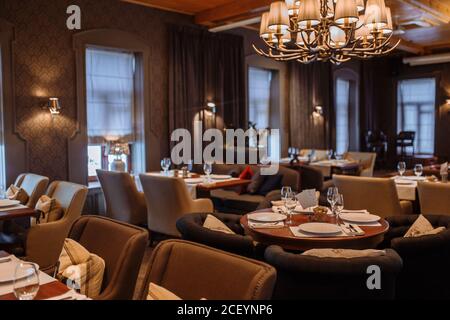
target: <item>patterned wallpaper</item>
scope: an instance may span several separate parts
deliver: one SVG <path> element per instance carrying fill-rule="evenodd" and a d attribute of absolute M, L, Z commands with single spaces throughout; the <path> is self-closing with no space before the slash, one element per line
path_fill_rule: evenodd
<path fill-rule="evenodd" d="M 167 110 L 168 99 L 167 24 L 172 23 L 186 24 L 191 23 L 192 17 L 161 11 L 126 3 L 115 0 L 0 0 L 0 17 L 14 24 L 15 28 L 14 59 L 16 111 L 18 133 L 28 142 L 28 155 L 29 171 L 47 176 L 51 179 L 67 179 L 68 166 L 67 145 L 68 138 L 74 133 L 76 126 L 76 79 L 75 56 L 72 44 L 72 36 L 77 32 L 66 29 L 67 7 L 73 4 L 80 6 L 82 13 L 82 31 L 101 28 L 109 28 L 118 29 L 136 34 L 148 42 L 151 47 L 151 80 L 150 89 L 151 120 L 150 127 L 160 142 L 160 146 L 151 146 L 150 152 L 157 152 L 161 154 L 167 152 L 168 131 Z M 39 107 L 51 96 L 59 97 L 63 109 L 61 115 L 53 118 Z"/>

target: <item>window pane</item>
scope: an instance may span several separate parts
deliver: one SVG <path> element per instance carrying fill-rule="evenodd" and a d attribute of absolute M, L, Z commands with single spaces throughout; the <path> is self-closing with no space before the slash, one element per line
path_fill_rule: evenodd
<path fill-rule="evenodd" d="M 270 98 L 272 74 L 272 71 L 259 68 L 249 67 L 249 93 L 248 91 L 249 98 L 249 121 L 256 123 L 258 129 L 264 129 L 269 127 L 270 119 Z"/>
<path fill-rule="evenodd" d="M 89 145 L 88 148 L 88 173 L 89 177 L 91 177 L 96 176 L 96 170 L 98 169 L 102 169 L 102 146 L 100 145 Z"/>
<path fill-rule="evenodd" d="M 120 138 L 132 139 L 134 132 L 134 80 L 135 58 L 134 54 L 89 48 L 86 51 L 86 63 L 88 134 L 91 142 L 94 139 L 102 140 L 102 139 L 114 141 Z"/>
<path fill-rule="evenodd" d="M 399 81 L 398 88 L 398 116 L 397 131 L 413 131 L 416 133 L 415 144 L 415 149 L 417 153 L 421 153 L 434 154 L 435 111 L 436 82 L 434 78 L 422 78 L 420 79 L 411 79 Z"/>
<path fill-rule="evenodd" d="M 6 173 L 5 165 L 6 167 L 5 160 L 4 132 L 3 117 L 4 113 L 3 106 L 3 96 L 2 87 L 3 89 L 2 82 L 3 76 L 1 62 L 0 65 L 0 187 L 2 187 L 4 192 L 6 188 L 6 176 L 5 171 Z M 0 62 L 2 61 L 1 56 L 1 49 L 0 52 Z"/>
<path fill-rule="evenodd" d="M 342 154 L 348 150 L 349 142 L 349 104 L 350 86 L 350 82 L 346 80 L 341 79 L 337 79 L 336 84 L 336 154 Z"/>

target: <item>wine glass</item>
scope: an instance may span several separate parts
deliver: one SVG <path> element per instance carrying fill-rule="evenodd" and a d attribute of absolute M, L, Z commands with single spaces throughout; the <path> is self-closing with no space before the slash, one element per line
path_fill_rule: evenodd
<path fill-rule="evenodd" d="M 25 262 L 21 262 L 16 266 L 13 286 L 14 294 L 18 300 L 33 300 L 39 290 L 39 277 L 37 268 L 34 263 Z"/>
<path fill-rule="evenodd" d="M 204 173 L 205 173 L 207 182 L 209 183 L 211 180 L 210 176 L 212 172 L 212 163 L 210 162 L 205 162 L 203 167 Z"/>
<path fill-rule="evenodd" d="M 328 160 L 331 160 L 333 156 L 333 151 L 334 150 L 331 149 L 327 150 L 327 156 Z"/>
<path fill-rule="evenodd" d="M 165 175 L 168 175 L 168 171 L 171 165 L 171 159 L 169 158 L 164 158 L 161 162 L 161 166 L 163 170 Z"/>
<path fill-rule="evenodd" d="M 403 176 L 404 172 L 405 174 L 406 168 L 406 163 L 402 161 L 398 163 L 397 168 L 400 175 L 401 176 Z"/>
<path fill-rule="evenodd" d="M 339 219 L 340 214 L 344 208 L 344 199 L 343 195 L 338 193 L 338 194 L 335 195 L 335 203 L 336 217 L 336 221 L 340 220 Z"/>
<path fill-rule="evenodd" d="M 335 205 L 338 192 L 338 188 L 336 187 L 329 187 L 327 191 L 327 201 L 329 202 L 331 209 L 334 215 L 335 211 Z"/>
<path fill-rule="evenodd" d="M 298 203 L 296 196 L 297 195 L 293 192 L 289 192 L 291 193 L 288 193 L 285 199 L 285 206 L 287 210 L 287 216 L 286 225 L 292 225 L 292 215 L 293 211 L 296 207 Z"/>
<path fill-rule="evenodd" d="M 422 164 L 416 164 L 414 168 L 414 172 L 417 177 L 420 177 L 421 176 L 423 172 L 423 168 Z"/>
<path fill-rule="evenodd" d="M 287 198 L 290 193 L 292 193 L 292 191 L 291 187 L 287 186 L 283 186 L 281 190 L 281 197 L 284 201 Z"/>

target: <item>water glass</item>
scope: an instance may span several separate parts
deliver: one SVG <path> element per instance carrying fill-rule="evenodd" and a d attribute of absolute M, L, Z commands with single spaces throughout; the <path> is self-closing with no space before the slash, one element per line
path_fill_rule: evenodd
<path fill-rule="evenodd" d="M 171 159 L 169 158 L 164 158 L 161 162 L 161 166 L 163 170 L 165 175 L 167 175 L 169 170 L 172 163 L 171 164 Z"/>
<path fill-rule="evenodd" d="M 14 278 L 14 282 L 13 286 L 14 294 L 18 300 L 33 300 L 38 292 L 39 290 L 39 276 L 37 268 L 35 264 L 26 262 L 21 262 L 16 266 Z"/>
<path fill-rule="evenodd" d="M 406 168 L 406 163 L 402 161 L 398 163 L 397 168 L 400 175 L 401 176 L 403 176 L 404 172 L 405 174 Z"/>
<path fill-rule="evenodd" d="M 210 176 L 212 172 L 212 163 L 210 162 L 205 162 L 203 168 L 204 172 L 206 176 L 206 177 L 208 184 L 211 180 Z"/>
<path fill-rule="evenodd" d="M 422 164 L 416 164 L 414 168 L 414 172 L 417 177 L 420 177 L 421 176 L 423 172 L 423 168 Z"/>
<path fill-rule="evenodd" d="M 332 149 L 328 150 L 327 149 L 327 154 L 328 160 L 330 160 L 334 157 L 333 156 L 334 153 Z"/>
<path fill-rule="evenodd" d="M 338 193 L 337 195 L 336 193 L 335 203 L 336 217 L 336 221 L 340 220 L 339 219 L 339 216 L 342 211 L 344 208 L 344 199 L 343 195 Z"/>
<path fill-rule="evenodd" d="M 292 216 L 293 212 L 296 207 L 298 203 L 296 196 L 297 195 L 293 192 L 290 192 L 285 199 L 285 206 L 287 210 L 287 216 L 286 225 L 292 225 Z"/>
<path fill-rule="evenodd" d="M 283 186 L 281 190 L 281 197 L 284 202 L 287 197 L 288 197 L 291 192 L 292 194 L 292 190 L 291 187 L 287 186 Z"/>
<path fill-rule="evenodd" d="M 327 193 L 327 200 L 330 205 L 333 215 L 335 212 L 335 206 L 338 193 L 339 195 L 338 188 L 336 187 L 329 187 Z"/>

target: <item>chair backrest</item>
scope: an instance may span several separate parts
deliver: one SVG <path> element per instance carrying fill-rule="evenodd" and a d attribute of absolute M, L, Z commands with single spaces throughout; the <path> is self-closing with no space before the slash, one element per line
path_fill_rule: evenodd
<path fill-rule="evenodd" d="M 106 212 L 107 216 L 113 219 L 122 221 L 136 225 L 145 225 L 147 222 L 147 210 L 143 193 L 138 192 L 135 182 L 131 175 L 125 172 L 116 172 L 101 170 L 97 170 L 97 174 L 104 194 L 106 205 Z"/>
<path fill-rule="evenodd" d="M 153 231 L 169 235 L 179 236 L 179 234 L 176 228 L 176 222 L 183 214 L 192 213 L 192 198 L 188 191 L 186 184 L 181 178 L 170 177 L 150 174 L 141 174 L 140 178 L 147 204 L 147 208 L 148 228 Z"/>
<path fill-rule="evenodd" d="M 299 167 L 301 178 L 301 190 L 310 189 L 315 189 L 319 191 L 323 190 L 324 179 L 323 174 L 321 170 L 309 165 L 302 165 Z"/>
<path fill-rule="evenodd" d="M 333 178 L 334 185 L 338 188 L 340 193 L 344 196 L 345 209 L 366 209 L 371 213 L 384 217 L 402 214 L 402 210 L 400 204 L 394 180 L 387 178 L 380 178 L 358 177 L 339 175 L 334 175 Z"/>
<path fill-rule="evenodd" d="M 359 163 L 362 167 L 360 174 L 362 176 L 372 177 L 373 175 L 374 168 L 376 159 L 376 153 L 364 152 L 346 152 L 344 155 L 344 159 L 351 160 L 353 160 Z"/>
<path fill-rule="evenodd" d="M 399 140 L 403 142 L 408 142 L 413 143 L 415 139 L 415 132 L 413 131 L 400 131 L 397 136 L 397 140 Z"/>
<path fill-rule="evenodd" d="M 101 292 L 97 299 L 104 300 L 132 300 L 139 271 L 148 241 L 148 232 L 144 229 L 128 224 L 103 217 L 95 216 L 83 216 L 75 221 L 70 231 L 69 237 L 79 243 L 89 251 L 101 257 L 105 262 L 105 272 Z"/>
<path fill-rule="evenodd" d="M 21 188 L 28 194 L 29 198 L 25 205 L 31 208 L 34 208 L 38 200 L 44 193 L 48 185 L 49 181 L 48 177 L 38 175 L 30 173 L 26 173 L 18 176 L 15 183 L 16 186 Z"/>
<path fill-rule="evenodd" d="M 47 191 L 48 196 L 57 200 L 64 210 L 64 214 L 62 218 L 57 221 L 34 225 L 28 230 L 25 249 L 27 259 L 39 264 L 42 270 L 51 272 L 57 262 L 63 246 L 64 240 L 66 238 L 73 223 L 81 214 L 86 198 L 88 190 L 86 186 L 76 184 L 62 181 L 53 181 L 50 185 Z"/>
<path fill-rule="evenodd" d="M 310 155 L 312 151 L 316 151 L 314 153 L 314 158 L 311 160 L 315 161 L 319 161 L 328 159 L 327 150 L 313 149 L 301 149 L 300 152 L 300 156 L 306 156 Z"/>
<path fill-rule="evenodd" d="M 402 260 L 394 250 L 387 249 L 385 255 L 373 257 L 343 258 L 328 258 L 309 256 L 285 252 L 280 246 L 270 246 L 265 253 L 265 260 L 277 269 L 277 281 L 273 299 L 393 299 L 395 294 L 395 284 L 396 278 L 402 267 Z M 379 266 L 381 281 L 381 290 L 369 290 L 367 283 L 370 276 L 368 266 Z"/>
<path fill-rule="evenodd" d="M 274 268 L 262 262 L 222 251 L 202 245 L 181 240 L 169 240 L 161 243 L 155 248 L 151 256 L 149 270 L 147 274 L 144 288 L 140 297 L 145 300 L 150 282 L 157 284 L 169 290 L 183 299 L 196 300 L 203 298 L 210 300 L 258 300 L 271 298 L 276 278 L 276 273 Z"/>
<path fill-rule="evenodd" d="M 450 183 L 418 182 L 418 190 L 421 209 L 421 213 L 424 214 L 450 215 Z"/>

